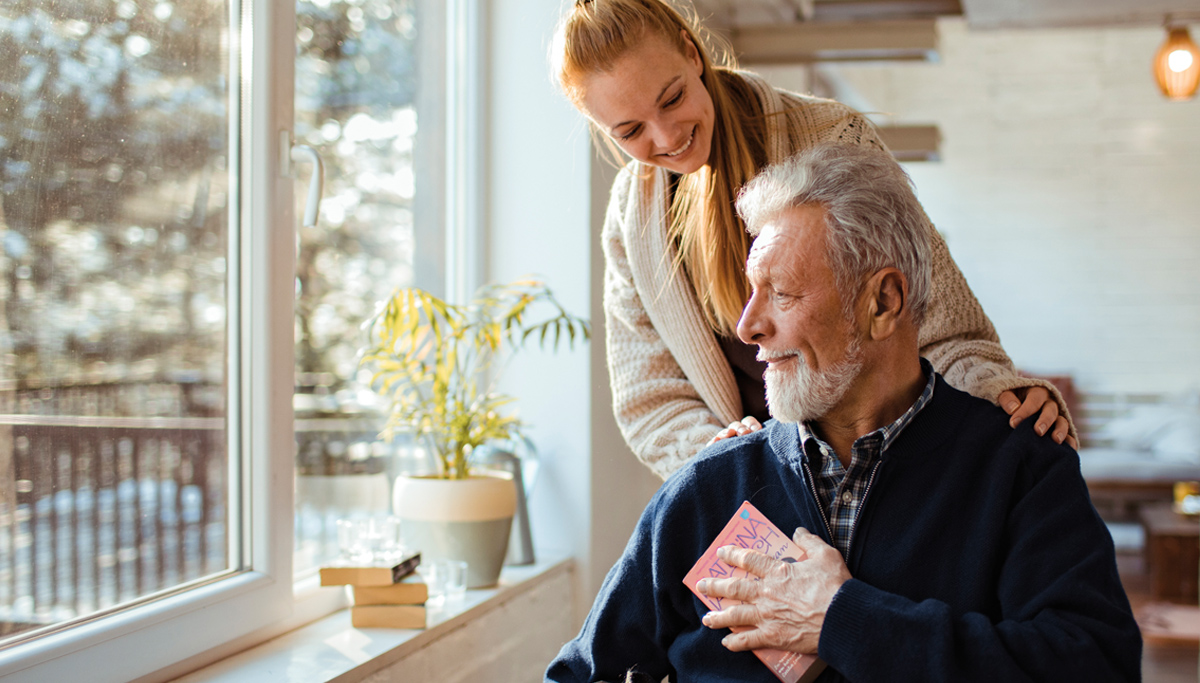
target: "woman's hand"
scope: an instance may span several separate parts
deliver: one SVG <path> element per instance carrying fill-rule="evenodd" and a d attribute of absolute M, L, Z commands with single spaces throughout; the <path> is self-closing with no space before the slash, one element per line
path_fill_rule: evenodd
<path fill-rule="evenodd" d="M 754 416 L 746 416 L 741 421 L 733 422 L 727 427 L 718 432 L 706 445 L 711 445 L 721 440 L 735 436 L 745 435 L 763 429 L 761 424 Z"/>
<path fill-rule="evenodd" d="M 1037 434 L 1044 436 L 1048 434 L 1057 443 L 1065 443 L 1072 448 L 1078 449 L 1077 439 L 1069 435 L 1069 424 L 1066 418 L 1060 415 L 1057 403 L 1046 388 L 1038 386 L 1003 391 L 998 398 L 998 403 L 1010 416 L 1010 426 L 1015 427 L 1027 418 L 1039 413 L 1034 429 Z"/>

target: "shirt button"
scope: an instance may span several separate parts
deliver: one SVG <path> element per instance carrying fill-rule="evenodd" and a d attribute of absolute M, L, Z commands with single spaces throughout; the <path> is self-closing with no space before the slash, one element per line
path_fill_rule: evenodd
<path fill-rule="evenodd" d="M 841 497 L 843 504 L 850 504 L 853 498 L 852 494 L 848 489 L 842 493 Z"/>

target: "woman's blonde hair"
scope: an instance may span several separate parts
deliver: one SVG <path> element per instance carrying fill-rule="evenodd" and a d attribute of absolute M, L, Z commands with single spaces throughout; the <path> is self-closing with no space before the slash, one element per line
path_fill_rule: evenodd
<path fill-rule="evenodd" d="M 743 271 L 751 240 L 733 206 L 740 187 L 752 178 L 766 162 L 761 106 L 747 85 L 731 72 L 737 66 L 727 49 L 718 50 L 720 64 L 715 64 L 700 34 L 712 40 L 689 12 L 687 17 L 663 0 L 577 0 L 558 25 L 551 53 L 552 69 L 568 99 L 583 112 L 583 81 L 588 75 L 610 70 L 621 56 L 650 36 L 659 36 L 686 55 L 689 40 L 702 60 L 701 78 L 713 102 L 714 124 L 709 161 L 697 171 L 681 176 L 670 209 L 670 231 L 680 251 L 676 267 L 684 269 L 691 282 L 711 327 L 720 334 L 732 336 L 751 289 Z M 618 160 L 615 144 L 605 136 Z"/>

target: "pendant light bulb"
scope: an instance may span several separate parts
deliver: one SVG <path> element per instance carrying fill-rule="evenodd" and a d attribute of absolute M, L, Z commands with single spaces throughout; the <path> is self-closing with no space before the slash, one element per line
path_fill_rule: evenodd
<path fill-rule="evenodd" d="M 1174 101 L 1188 100 L 1194 96 L 1200 84 L 1200 48 L 1192 40 L 1185 26 L 1169 24 L 1167 28 L 1168 34 L 1167 39 L 1158 51 L 1154 59 L 1153 70 L 1156 81 L 1165 96 Z"/>

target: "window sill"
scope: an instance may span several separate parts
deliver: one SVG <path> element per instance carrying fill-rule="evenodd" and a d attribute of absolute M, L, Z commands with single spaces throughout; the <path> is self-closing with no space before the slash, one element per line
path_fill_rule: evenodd
<path fill-rule="evenodd" d="M 414 680 L 469 680 L 474 666 L 490 674 L 474 680 L 522 680 L 540 676 L 563 642 L 575 635 L 569 607 L 573 596 L 573 560 L 557 558 L 524 567 L 505 567 L 498 587 L 468 591 L 465 599 L 458 605 L 429 612 L 427 629 L 353 629 L 348 610 L 342 610 L 178 679 L 178 683 L 247 683 L 267 680 L 283 683 L 347 683 L 372 679 L 381 672 L 399 679 L 410 673 Z M 496 677 L 497 667 L 512 672 L 511 678 Z"/>

